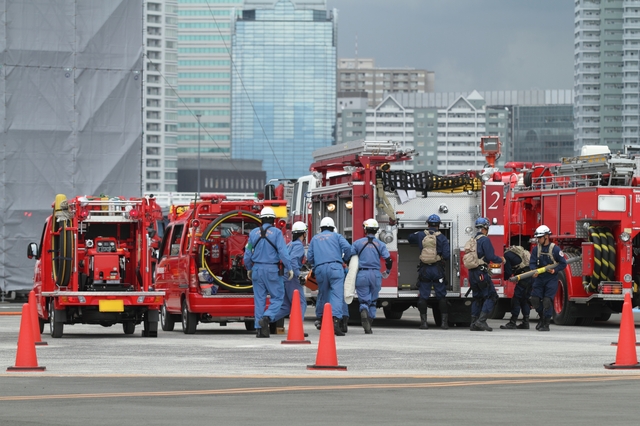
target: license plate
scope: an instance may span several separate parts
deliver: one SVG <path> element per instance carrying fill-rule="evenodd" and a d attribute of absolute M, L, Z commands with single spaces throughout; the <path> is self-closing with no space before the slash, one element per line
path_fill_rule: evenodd
<path fill-rule="evenodd" d="M 124 304 L 123 300 L 99 300 L 99 312 L 124 312 Z"/>

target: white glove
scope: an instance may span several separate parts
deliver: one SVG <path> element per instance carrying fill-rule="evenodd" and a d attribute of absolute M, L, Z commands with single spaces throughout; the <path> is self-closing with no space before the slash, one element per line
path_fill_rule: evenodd
<path fill-rule="evenodd" d="M 250 281 L 252 281 L 252 270 L 248 270 L 247 272 L 247 276 Z"/>
<path fill-rule="evenodd" d="M 385 279 L 389 277 L 390 273 L 389 269 L 388 271 L 387 269 L 386 271 L 382 273 L 382 278 Z"/>
<path fill-rule="evenodd" d="M 294 271 L 292 270 L 291 269 L 288 273 L 288 280 L 292 280 L 294 276 Z"/>

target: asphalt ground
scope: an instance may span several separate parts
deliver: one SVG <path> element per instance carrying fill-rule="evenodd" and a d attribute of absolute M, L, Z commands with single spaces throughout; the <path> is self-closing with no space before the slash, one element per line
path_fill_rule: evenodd
<path fill-rule="evenodd" d="M 5 367 L 0 370 L 0 425 L 173 424 L 217 424 L 305 425 L 402 423 L 407 424 L 463 424 L 486 425 L 522 423 L 570 424 L 638 424 L 637 397 L 640 386 L 640 370 L 607 370 L 603 365 L 615 362 L 618 347 L 610 345 L 618 340 L 620 315 L 589 327 L 564 327 L 552 325 L 549 333 L 532 330 L 499 330 L 506 320 L 489 320 L 494 332 L 472 332 L 465 328 L 452 328 L 446 331 L 436 328 L 429 311 L 430 330 L 419 330 L 418 312 L 411 308 L 401 320 L 376 319 L 373 335 L 365 335 L 360 327 L 351 326 L 346 336 L 334 338 L 338 364 L 347 367 L 346 371 L 307 370 L 319 354 L 331 354 L 331 348 L 318 348 L 319 335 L 309 315 L 303 325 L 312 343 L 307 345 L 281 345 L 287 335 L 274 335 L 269 339 L 258 339 L 241 324 L 228 325 L 200 324 L 195 335 L 183 335 L 178 323 L 174 332 L 159 331 L 158 338 L 142 338 L 139 326 L 134 335 L 124 335 L 120 326 L 105 327 L 85 325 L 66 326 L 62 339 L 50 338 L 47 325 L 42 338 L 49 345 L 36 348 L 38 365 L 46 367 L 45 372 L 21 373 L 3 371 L 15 363 L 20 315 L 0 315 L 0 357 Z M 635 313 L 635 323 L 640 325 L 640 313 Z"/>

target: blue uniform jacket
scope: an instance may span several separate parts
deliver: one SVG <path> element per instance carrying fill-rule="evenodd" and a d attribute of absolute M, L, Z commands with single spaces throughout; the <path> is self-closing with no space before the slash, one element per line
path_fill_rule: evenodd
<path fill-rule="evenodd" d="M 294 278 L 299 276 L 302 263 L 305 255 L 304 246 L 300 240 L 296 240 L 289 243 L 288 248 L 289 256 L 290 254 L 292 268 L 294 272 Z"/>
<path fill-rule="evenodd" d="M 370 245 L 368 242 L 368 237 L 364 237 L 354 242 L 353 247 L 353 254 L 355 255 L 359 254 L 359 269 L 380 269 L 380 258 L 386 259 L 390 258 L 390 254 L 385 244 L 372 234 L 368 236 L 373 238 Z"/>
<path fill-rule="evenodd" d="M 341 263 L 348 262 L 352 255 L 352 247 L 342 235 L 328 230 L 315 235 L 312 239 L 310 243 L 307 255 L 307 262 L 311 265 L 317 266 L 325 263 L 336 262 Z"/>
<path fill-rule="evenodd" d="M 247 270 L 251 270 L 254 264 L 276 264 L 280 261 L 282 261 L 285 271 L 291 270 L 291 260 L 281 231 L 277 228 L 268 224 L 264 224 L 259 228 L 253 229 L 250 234 L 248 243 L 245 249 L 244 258 L 245 266 Z M 262 228 L 267 229 L 266 234 L 264 239 L 260 240 L 261 235 L 260 230 Z M 274 248 L 268 241 L 264 240 L 267 239 L 276 247 Z"/>
<path fill-rule="evenodd" d="M 537 269 L 555 263 L 559 264 L 553 268 L 555 270 L 555 274 L 550 274 L 547 272 L 539 275 L 539 277 L 549 276 L 550 277 L 557 276 L 557 273 L 563 270 L 567 267 L 567 263 L 559 246 L 554 244 L 553 252 L 549 255 L 549 250 L 550 244 L 546 246 L 535 245 L 532 251 L 530 261 L 530 266 L 531 270 Z M 541 247 L 541 255 L 538 257 L 538 247 Z"/>

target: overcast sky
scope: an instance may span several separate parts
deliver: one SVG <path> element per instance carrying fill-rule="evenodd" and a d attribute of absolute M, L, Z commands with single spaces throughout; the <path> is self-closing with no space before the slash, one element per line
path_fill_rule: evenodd
<path fill-rule="evenodd" d="M 357 34 L 358 58 L 374 58 L 377 67 L 408 67 L 435 71 L 435 92 L 485 90 L 573 89 L 574 0 L 327 0 L 328 9 L 338 9 L 338 58 L 355 58 L 355 42 Z"/>

